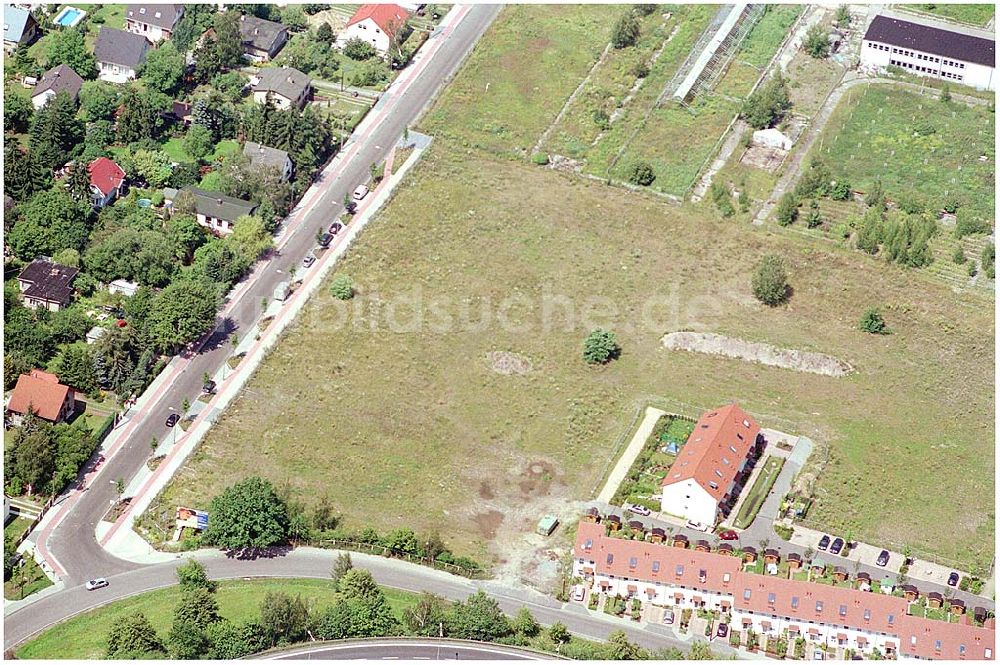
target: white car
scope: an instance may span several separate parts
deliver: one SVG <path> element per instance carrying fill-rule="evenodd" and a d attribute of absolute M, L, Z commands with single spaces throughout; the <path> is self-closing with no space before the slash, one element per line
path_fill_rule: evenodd
<path fill-rule="evenodd" d="M 103 578 L 95 578 L 97 579 L 90 580 L 85 583 L 85 588 L 88 590 L 94 590 L 108 586 L 109 584 L 107 580 Z"/>
<path fill-rule="evenodd" d="M 673 610 L 669 609 L 665 609 L 662 621 L 663 625 L 673 625 L 675 617 Z"/>
<path fill-rule="evenodd" d="M 572 600 L 577 601 L 583 601 L 585 596 L 585 587 L 582 585 L 576 585 L 573 589 L 572 596 Z"/>
<path fill-rule="evenodd" d="M 687 522 L 687 527 L 699 531 L 704 532 L 708 532 L 709 527 L 699 522 L 691 520 Z"/>
<path fill-rule="evenodd" d="M 369 188 L 365 185 L 359 185 L 353 194 L 353 198 L 358 201 L 363 200 L 369 192 Z"/>
<path fill-rule="evenodd" d="M 625 507 L 626 510 L 638 515 L 643 516 L 649 516 L 652 512 L 647 507 L 636 504 L 626 504 Z"/>

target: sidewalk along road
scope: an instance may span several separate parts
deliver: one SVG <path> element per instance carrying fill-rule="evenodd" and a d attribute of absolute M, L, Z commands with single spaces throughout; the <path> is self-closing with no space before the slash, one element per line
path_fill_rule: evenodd
<path fill-rule="evenodd" d="M 192 399 L 200 393 L 202 373 L 214 373 L 231 354 L 230 336 L 250 329 L 259 316 L 261 299 L 270 299 L 276 285 L 287 279 L 288 268 L 297 266 L 314 245 L 316 231 L 340 215 L 344 197 L 369 178 L 369 166 L 384 159 L 405 128 L 415 122 L 451 76 L 499 11 L 499 5 L 456 6 L 420 51 L 413 64 L 398 77 L 285 222 L 276 240 L 276 248 L 270 259 L 258 263 L 251 275 L 233 290 L 220 314 L 218 327 L 195 345 L 193 350 L 175 358 L 165 371 L 165 379 L 156 383 L 155 394 L 144 395 L 127 426 L 115 431 L 104 463 L 86 490 L 69 490 L 35 538 L 38 550 L 59 576 L 72 586 L 92 577 L 114 575 L 138 568 L 138 564 L 122 561 L 104 551 L 96 541 L 95 528 L 117 495 L 113 482 L 117 478 L 131 479 L 147 460 L 151 438 L 166 440 L 171 434 L 164 422 L 171 409 L 178 411 L 184 399 Z"/>
<path fill-rule="evenodd" d="M 505 613 L 512 615 L 522 607 L 527 607 L 541 624 L 548 625 L 562 621 L 573 634 L 595 640 L 605 640 L 610 633 L 618 629 L 624 630 L 629 639 L 647 648 L 677 647 L 687 650 L 691 645 L 665 633 L 662 626 L 649 627 L 627 620 L 589 612 L 578 604 L 564 604 L 542 595 L 489 582 L 476 582 L 413 563 L 366 554 L 350 552 L 354 565 L 369 570 L 380 585 L 415 592 L 431 592 L 451 600 L 463 600 L 481 588 L 497 600 Z M 13 648 L 54 624 L 113 601 L 175 584 L 178 560 L 108 576 L 109 586 L 89 593 L 79 585 L 48 596 L 5 616 L 4 651 Z M 275 577 L 328 579 L 337 551 L 301 548 L 290 552 L 276 551 L 254 559 L 244 560 L 228 557 L 218 552 L 200 552 L 193 556 L 205 565 L 208 575 L 213 579 L 232 579 L 258 577 Z M 713 649 L 725 655 L 734 653 L 726 646 L 713 643 Z"/>

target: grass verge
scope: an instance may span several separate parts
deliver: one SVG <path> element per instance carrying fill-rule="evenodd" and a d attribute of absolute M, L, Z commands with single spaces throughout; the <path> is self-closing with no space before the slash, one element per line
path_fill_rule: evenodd
<path fill-rule="evenodd" d="M 776 480 L 784 463 L 784 458 L 771 456 L 762 461 L 763 467 L 750 490 L 740 509 L 733 523 L 736 528 L 745 529 L 753 522 Z"/>

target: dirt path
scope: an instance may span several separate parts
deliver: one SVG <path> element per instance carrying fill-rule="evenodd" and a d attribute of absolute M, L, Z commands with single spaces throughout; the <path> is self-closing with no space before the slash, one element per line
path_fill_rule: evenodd
<path fill-rule="evenodd" d="M 575 100 L 589 82 L 595 72 L 605 61 L 612 47 L 611 43 L 608 43 L 600 56 L 586 76 L 566 101 L 554 120 L 543 133 L 535 145 L 532 149 L 532 154 L 539 152 L 553 130 L 561 121 Z"/>
<path fill-rule="evenodd" d="M 672 350 L 680 350 L 722 356 L 797 371 L 835 377 L 843 377 L 853 371 L 852 367 L 846 362 L 825 354 L 776 347 L 765 343 L 748 341 L 710 333 L 676 332 L 665 335 L 662 339 L 663 347 Z"/>
<path fill-rule="evenodd" d="M 618 487 L 630 469 L 632 464 L 643 448 L 660 417 L 667 413 L 662 410 L 647 405 L 643 419 L 625 450 L 620 457 L 596 500 L 609 505 Z"/>

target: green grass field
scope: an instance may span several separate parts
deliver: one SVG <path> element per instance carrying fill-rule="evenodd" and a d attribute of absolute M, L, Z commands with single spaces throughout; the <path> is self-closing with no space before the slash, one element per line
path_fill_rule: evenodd
<path fill-rule="evenodd" d="M 784 459 L 777 457 L 768 457 L 760 462 L 763 466 L 742 505 L 733 522 L 736 528 L 745 529 L 753 522 L 778 476 L 784 463 Z"/>
<path fill-rule="evenodd" d="M 175 586 L 132 597 L 101 607 L 58 624 L 20 647 L 16 653 L 18 659 L 104 659 L 107 634 L 115 622 L 122 617 L 141 612 L 146 616 L 162 638 L 169 632 L 175 607 L 180 597 L 179 587 Z M 268 591 L 300 595 L 310 608 L 319 610 L 331 604 L 336 599 L 332 581 L 316 579 L 269 579 L 249 581 L 222 581 L 216 593 L 221 616 L 235 622 L 241 622 L 258 616 L 260 603 Z M 382 588 L 396 614 L 416 603 L 416 594 L 389 588 Z"/>
<path fill-rule="evenodd" d="M 821 157 L 830 167 L 835 177 L 846 178 L 854 189 L 867 191 L 878 177 L 891 200 L 901 197 L 917 197 L 939 210 L 950 196 L 954 196 L 977 215 L 990 220 L 994 219 L 995 196 L 994 171 L 995 147 L 994 116 L 986 106 L 971 107 L 959 102 L 945 102 L 885 86 L 876 85 L 866 89 L 855 89 L 846 94 L 834 112 L 812 154 Z"/>
<path fill-rule="evenodd" d="M 995 7 L 991 4 L 914 4 L 912 9 L 948 18 L 976 26 L 985 26 L 995 14 Z"/>

